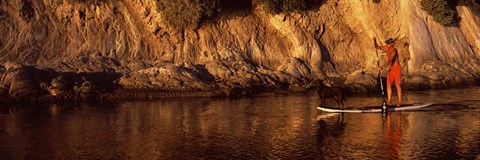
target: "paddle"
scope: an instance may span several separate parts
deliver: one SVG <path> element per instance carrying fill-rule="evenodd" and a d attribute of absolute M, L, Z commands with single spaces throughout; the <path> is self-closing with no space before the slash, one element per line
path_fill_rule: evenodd
<path fill-rule="evenodd" d="M 381 78 L 381 70 L 379 70 L 377 77 L 379 79 L 380 83 L 380 89 L 381 87 L 383 101 L 382 106 L 382 112 L 387 112 L 387 107 L 385 97 L 385 92 L 383 86 L 383 80 Z M 378 52 L 376 40 L 375 36 L 374 39 L 374 45 L 376 53 L 377 59 L 377 67 L 380 67 Z"/>

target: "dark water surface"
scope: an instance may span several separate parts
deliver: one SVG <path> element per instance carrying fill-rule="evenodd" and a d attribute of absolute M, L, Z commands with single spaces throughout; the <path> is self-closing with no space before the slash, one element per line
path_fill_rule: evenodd
<path fill-rule="evenodd" d="M 319 100 L 315 94 L 304 94 L 284 96 L 260 97 L 233 100 L 217 99 L 173 99 L 150 102 L 129 102 L 95 105 L 58 105 L 29 107 L 1 106 L 0 123 L 0 159 L 480 159 L 480 86 L 466 89 L 409 92 L 404 95 L 406 103 L 433 102 L 437 104 L 419 111 L 407 112 L 395 112 L 385 116 L 375 113 L 334 114 L 322 113 L 316 109 Z M 378 105 L 382 100 L 378 97 L 348 97 L 347 107 Z M 333 105 L 333 101 L 328 101 L 327 105 Z"/>

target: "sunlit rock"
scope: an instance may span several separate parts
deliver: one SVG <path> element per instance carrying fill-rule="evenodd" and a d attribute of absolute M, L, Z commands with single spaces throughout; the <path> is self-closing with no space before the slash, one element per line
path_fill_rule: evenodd
<path fill-rule="evenodd" d="M 63 76 L 59 76 L 59 77 L 52 79 L 50 86 L 47 87 L 47 89 L 50 94 L 50 95 L 55 96 L 63 95 L 67 93 L 67 83 L 64 78 Z"/>
<path fill-rule="evenodd" d="M 374 50 L 372 38 L 376 36 L 382 46 L 385 38 L 396 38 L 395 46 L 398 50 L 405 88 L 430 88 L 453 87 L 477 80 L 480 75 L 480 18 L 465 6 L 456 6 L 459 21 L 451 26 L 443 26 L 435 22 L 432 17 L 422 10 L 419 1 L 382 0 L 379 4 L 368 1 L 354 1 L 330 0 L 300 12 L 274 14 L 268 13 L 260 7 L 244 8 L 233 11 L 223 11 L 214 18 L 201 22 L 196 29 L 183 29 L 168 27 L 162 19 L 162 13 L 158 10 L 156 1 L 105 1 L 99 5 L 91 4 L 81 1 L 73 3 L 69 1 L 30 1 L 12 0 L 1 1 L 0 10 L 0 64 L 12 60 L 40 69 L 50 74 L 45 77 L 35 75 L 34 77 L 50 86 L 48 95 L 57 95 L 63 92 L 71 92 L 82 75 L 89 74 L 93 77 L 106 74 L 115 75 L 103 81 L 109 85 L 116 81 L 117 88 L 128 89 L 145 89 L 189 93 L 193 91 L 214 93 L 219 91 L 226 95 L 248 95 L 259 92 L 277 89 L 287 90 L 292 86 L 303 86 L 316 79 L 332 78 L 347 79 L 344 84 L 359 92 L 372 91 L 376 83 L 376 74 L 374 70 L 377 65 L 377 52 L 381 60 L 385 59 L 384 52 Z M 18 91 L 28 87 L 37 88 L 48 86 L 26 81 L 16 81 L 11 93 L 12 80 L 7 76 L 9 66 L 5 65 L 7 69 L 3 75 L 6 79 L 2 81 L 3 95 L 23 97 L 31 93 Z M 52 79 L 64 74 L 71 76 L 67 78 L 67 89 L 54 85 Z M 27 9 L 20 7 L 27 2 L 31 7 Z M 97 78 L 91 78 L 91 83 L 96 82 Z M 363 75 L 359 70 L 365 70 Z"/>

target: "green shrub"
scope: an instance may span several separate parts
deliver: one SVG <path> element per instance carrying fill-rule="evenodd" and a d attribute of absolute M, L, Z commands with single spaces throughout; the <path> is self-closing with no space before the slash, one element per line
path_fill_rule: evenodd
<path fill-rule="evenodd" d="M 101 3 L 105 3 L 109 0 L 67 0 L 68 3 L 77 3 L 91 5 L 95 5 L 97 6 L 101 4 Z M 64 0 L 54 0 L 54 5 L 60 5 L 64 4 Z"/>
<path fill-rule="evenodd" d="M 472 12 L 478 16 L 480 16 L 480 0 L 458 0 L 458 5 L 460 5 L 467 6 Z"/>
<path fill-rule="evenodd" d="M 454 21 L 454 17 L 455 11 L 450 8 L 446 0 L 422 0 L 420 1 L 422 9 L 424 10 L 433 17 L 435 21 L 445 26 L 451 25 Z"/>
<path fill-rule="evenodd" d="M 227 9 L 231 11 L 246 9 L 251 8 L 254 6 L 264 6 L 267 11 L 274 14 L 281 13 L 288 13 L 296 11 L 306 10 L 308 5 L 311 8 L 323 0 L 157 0 L 157 9 L 162 15 L 162 21 L 172 28 L 185 29 L 196 29 L 205 20 L 213 18 L 224 9 Z"/>
<path fill-rule="evenodd" d="M 281 1 L 283 0 L 253 0 L 252 3 L 254 5 L 259 6 L 263 5 L 264 9 L 268 12 L 273 13 L 279 13 L 281 10 Z"/>
<path fill-rule="evenodd" d="M 267 12 L 274 13 L 274 14 L 281 13 L 289 13 L 291 12 L 305 10 L 308 2 L 310 1 L 306 0 L 253 0 L 253 5 L 259 6 L 263 6 Z"/>
<path fill-rule="evenodd" d="M 74 2 L 86 4 L 92 5 L 90 4 L 96 5 L 100 5 L 98 4 L 103 3 L 107 1 L 108 0 L 67 0 L 70 2 Z M 63 0 L 59 0 L 61 1 Z"/>
<path fill-rule="evenodd" d="M 186 29 L 194 29 L 198 27 L 202 19 L 210 18 L 217 12 L 221 11 L 221 5 L 219 0 L 157 0 L 157 8 L 162 14 L 163 21 L 169 26 L 173 28 Z"/>
<path fill-rule="evenodd" d="M 307 0 L 284 0 L 283 6 L 282 7 L 282 11 L 286 13 L 297 11 L 305 10 L 307 4 Z"/>

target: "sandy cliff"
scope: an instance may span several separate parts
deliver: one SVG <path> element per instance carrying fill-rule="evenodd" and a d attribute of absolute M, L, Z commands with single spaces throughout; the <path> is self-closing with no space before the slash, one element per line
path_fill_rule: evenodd
<path fill-rule="evenodd" d="M 408 0 L 382 0 L 378 5 L 369 0 L 348 1 L 344 0 L 329 0 L 304 12 L 272 15 L 259 8 L 232 11 L 223 13 L 215 19 L 202 24 L 198 29 L 179 30 L 168 28 L 161 20 L 162 14 L 158 12 L 155 0 L 129 0 L 107 1 L 97 5 L 61 0 L 0 0 L 0 64 L 7 62 L 15 62 L 42 70 L 49 74 L 37 82 L 51 83 L 49 80 L 69 72 L 71 84 L 90 74 L 113 75 L 108 81 L 123 88 L 134 89 L 156 89 L 164 91 L 211 91 L 224 95 L 240 94 L 305 85 L 316 79 L 335 78 L 343 79 L 346 86 L 360 90 L 366 90 L 375 84 L 376 52 L 373 47 L 372 36 L 382 40 L 389 37 L 398 38 L 395 44 L 400 54 L 400 61 L 403 67 L 404 84 L 405 88 L 435 88 L 461 85 L 477 80 L 480 74 L 480 18 L 465 7 L 456 7 L 460 18 L 458 25 L 446 27 L 435 22 L 420 6 L 419 2 Z M 5 87 L 12 82 L 2 82 Z M 91 81 L 95 81 L 95 77 L 90 76 Z"/>

